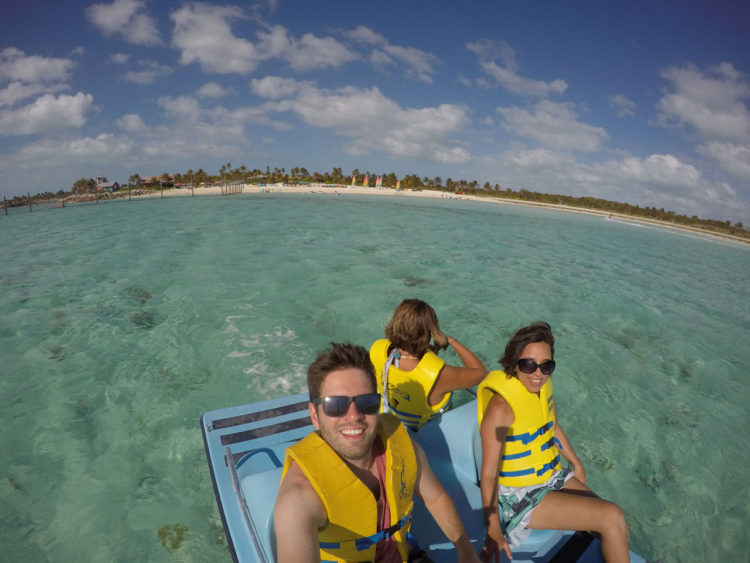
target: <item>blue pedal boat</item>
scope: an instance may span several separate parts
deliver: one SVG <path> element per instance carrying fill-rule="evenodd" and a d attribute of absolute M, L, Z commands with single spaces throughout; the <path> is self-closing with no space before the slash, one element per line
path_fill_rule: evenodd
<path fill-rule="evenodd" d="M 211 411 L 203 415 L 201 422 L 204 443 L 218 506 L 233 560 L 242 563 L 272 563 L 276 561 L 273 510 L 280 481 L 285 449 L 313 430 L 308 411 L 308 394 L 304 393 L 285 397 Z M 472 543 L 480 551 L 485 534 L 481 505 L 478 468 L 481 463 L 481 447 L 477 429 L 476 402 L 472 400 L 445 413 L 441 418 L 424 426 L 411 436 L 423 447 L 433 470 L 453 500 Z M 513 551 L 513 563 L 580 562 L 593 563 L 603 562 L 599 541 L 588 533 L 548 530 L 534 530 L 526 541 Z M 456 562 L 453 545 L 447 540 L 418 498 L 416 498 L 411 532 L 435 563 Z M 631 552 L 631 563 L 645 563 L 644 559 Z"/>

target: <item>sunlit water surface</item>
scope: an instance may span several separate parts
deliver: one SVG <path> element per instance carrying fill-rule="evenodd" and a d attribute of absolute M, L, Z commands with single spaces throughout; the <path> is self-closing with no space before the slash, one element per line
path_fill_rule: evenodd
<path fill-rule="evenodd" d="M 750 247 L 669 230 L 559 211 L 456 200 L 270 193 L 229 197 L 172 198 L 14 212 L 0 216 L 0 238 L 4 250 L 0 270 L 0 452 L 0 558 L 4 561 L 230 561 L 203 450 L 198 418 L 207 410 L 303 391 L 305 367 L 328 341 L 350 340 L 367 346 L 380 336 L 394 306 L 406 297 L 420 297 L 436 307 L 442 327 L 476 352 L 493 369 L 508 337 L 516 328 L 540 318 L 551 323 L 556 335 L 558 369 L 553 376 L 561 422 L 586 467 L 590 486 L 624 508 L 631 532 L 631 547 L 646 557 L 674 561 L 738 561 L 750 553 L 747 468 L 750 464 L 747 406 L 750 399 Z"/>

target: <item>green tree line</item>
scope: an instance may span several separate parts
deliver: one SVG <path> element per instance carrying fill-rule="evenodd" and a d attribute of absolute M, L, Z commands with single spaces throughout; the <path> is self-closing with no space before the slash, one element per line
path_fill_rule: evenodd
<path fill-rule="evenodd" d="M 678 214 L 663 208 L 644 207 L 587 196 L 579 197 L 539 192 L 523 189 L 515 190 L 486 182 L 480 187 L 477 181 L 444 179 L 438 176 L 431 178 L 408 174 L 400 179 L 400 188 L 418 190 L 426 189 L 450 193 L 500 198 L 551 205 L 561 205 L 627 216 L 651 219 L 750 239 L 750 232 L 742 223 L 702 218 Z M 388 173 L 354 170 L 346 176 L 340 168 L 334 168 L 329 172 L 308 171 L 305 167 L 281 168 L 250 169 L 244 165 L 235 168 L 228 162 L 220 167 L 218 174 L 209 174 L 201 168 L 170 174 L 165 172 L 148 182 L 138 173 L 132 174 L 123 188 L 136 188 L 140 190 L 158 190 L 166 186 L 213 185 L 235 183 L 266 184 L 298 184 L 315 183 L 349 185 L 354 177 L 356 185 L 362 185 L 364 178 L 368 177 L 368 185 L 374 186 L 376 176 L 381 176 L 383 188 L 395 188 L 399 177 L 393 172 Z M 95 191 L 95 180 L 91 178 L 82 178 L 74 182 L 69 193 L 62 189 L 54 193 L 48 191 L 30 197 L 32 203 L 39 203 L 80 193 L 90 193 Z M 9 206 L 22 206 L 30 204 L 28 195 L 14 197 L 5 203 Z"/>

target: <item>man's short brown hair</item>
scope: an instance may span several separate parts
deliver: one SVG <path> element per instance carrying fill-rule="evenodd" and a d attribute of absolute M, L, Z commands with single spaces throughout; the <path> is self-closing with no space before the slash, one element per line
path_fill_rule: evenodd
<path fill-rule="evenodd" d="M 377 390 L 375 371 L 367 351 L 364 347 L 350 343 L 337 343 L 331 342 L 329 347 L 319 352 L 314 362 L 309 365 L 307 372 L 307 380 L 309 396 L 311 401 L 320 397 L 320 392 L 326 377 L 332 372 L 343 369 L 352 368 L 358 369 L 365 373 L 371 381 L 373 393 Z"/>

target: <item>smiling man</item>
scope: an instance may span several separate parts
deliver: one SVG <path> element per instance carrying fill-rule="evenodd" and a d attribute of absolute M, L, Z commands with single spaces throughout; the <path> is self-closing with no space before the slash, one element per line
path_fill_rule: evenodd
<path fill-rule="evenodd" d="M 417 560 L 408 538 L 414 493 L 418 494 L 438 525 L 455 547 L 460 562 L 477 562 L 478 557 L 464 530 L 453 503 L 431 470 L 422 449 L 414 443 L 399 420 L 390 414 L 379 414 L 380 397 L 376 392 L 375 374 L 366 349 L 357 345 L 332 343 L 330 348 L 322 351 L 308 369 L 309 410 L 313 425 L 317 430 L 287 449 L 282 480 L 274 512 L 278 562 L 285 563 L 332 561 L 394 563 Z"/>

